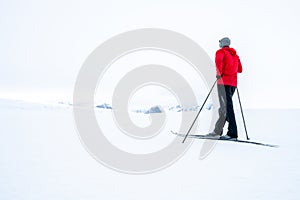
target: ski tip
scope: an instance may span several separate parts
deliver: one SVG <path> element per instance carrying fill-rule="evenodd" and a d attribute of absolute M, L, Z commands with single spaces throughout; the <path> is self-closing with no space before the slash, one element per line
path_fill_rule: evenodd
<path fill-rule="evenodd" d="M 272 147 L 277 148 L 281 147 L 278 145 L 269 145 Z"/>
<path fill-rule="evenodd" d="M 171 133 L 176 135 L 178 133 L 171 130 Z"/>

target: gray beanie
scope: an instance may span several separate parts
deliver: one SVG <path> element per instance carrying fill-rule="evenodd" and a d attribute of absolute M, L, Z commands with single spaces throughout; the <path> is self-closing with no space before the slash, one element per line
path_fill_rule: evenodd
<path fill-rule="evenodd" d="M 226 46 L 230 46 L 231 42 L 229 38 L 227 37 L 222 38 L 220 41 L 219 39 L 219 44 L 220 48 L 222 48 Z"/>

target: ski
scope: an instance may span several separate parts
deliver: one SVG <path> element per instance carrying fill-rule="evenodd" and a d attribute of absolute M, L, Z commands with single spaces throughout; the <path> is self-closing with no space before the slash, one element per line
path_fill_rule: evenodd
<path fill-rule="evenodd" d="M 250 144 L 263 146 L 270 147 L 278 148 L 280 146 L 278 145 L 269 144 L 257 142 L 244 140 L 224 140 L 214 137 L 207 136 L 205 135 L 194 134 L 192 135 L 188 135 L 188 138 L 202 139 L 215 140 L 222 141 L 235 142 L 242 143 L 246 143 Z M 187 135 L 171 131 L 171 133 L 181 137 L 185 137 Z"/>

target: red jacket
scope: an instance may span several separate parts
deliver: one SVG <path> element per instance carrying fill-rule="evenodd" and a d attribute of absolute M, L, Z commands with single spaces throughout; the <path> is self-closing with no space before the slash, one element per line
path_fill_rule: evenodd
<path fill-rule="evenodd" d="M 223 78 L 219 79 L 217 83 L 223 85 L 237 86 L 237 73 L 241 73 L 242 71 L 242 65 L 238 56 L 235 49 L 228 47 L 223 47 L 216 52 L 215 62 L 217 71 L 217 75 L 221 75 L 222 77 Z"/>

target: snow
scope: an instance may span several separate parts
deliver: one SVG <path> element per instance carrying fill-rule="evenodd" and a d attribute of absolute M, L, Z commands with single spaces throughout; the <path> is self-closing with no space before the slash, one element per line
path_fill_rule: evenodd
<path fill-rule="evenodd" d="M 144 175 L 130 175 L 117 172 L 102 165 L 92 158 L 82 145 L 76 131 L 71 107 L 50 106 L 20 102 L 0 100 L 0 132 L 1 136 L 0 145 L 0 199 L 48 200 L 83 199 L 108 199 L 137 200 L 170 199 L 175 200 L 187 199 L 191 200 L 196 199 L 256 199 L 260 200 L 273 199 L 300 199 L 300 193 L 298 188 L 300 184 L 300 176 L 299 135 L 300 125 L 298 121 L 300 113 L 298 109 L 284 110 L 244 110 L 245 115 L 251 140 L 281 145 L 280 148 L 259 147 L 254 145 L 220 142 L 208 157 L 203 160 L 199 160 L 200 149 L 204 141 L 195 140 L 191 147 L 182 158 L 168 168 L 155 173 Z M 160 148 L 175 136 L 164 130 L 161 136 L 153 138 L 156 144 L 161 139 L 161 144 L 157 145 L 143 144 L 144 148 Z M 181 113 L 167 111 L 168 122 L 166 129 L 172 127 L 176 130 Z M 137 123 L 146 123 L 148 119 L 145 114 L 135 113 L 132 119 Z M 111 116 L 111 110 L 107 109 L 97 112 L 98 119 L 102 120 L 107 119 Z M 238 110 L 236 110 L 240 138 L 245 139 L 241 117 Z M 124 143 L 122 148 L 126 148 L 127 141 L 123 139 L 129 136 L 123 135 L 121 141 L 115 141 L 115 145 Z M 107 128 L 115 129 L 112 120 L 106 120 Z M 137 151 L 141 147 L 137 144 L 135 148 L 130 149 L 127 151 Z M 200 118 L 202 126 L 206 126 L 208 122 Z M 117 140 L 118 137 L 112 137 L 111 140 Z"/>

